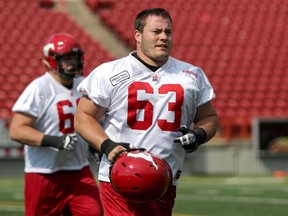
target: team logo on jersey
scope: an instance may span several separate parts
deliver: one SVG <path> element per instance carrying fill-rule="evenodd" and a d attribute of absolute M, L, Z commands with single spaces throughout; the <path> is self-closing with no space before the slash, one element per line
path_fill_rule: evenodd
<path fill-rule="evenodd" d="M 159 80 L 159 79 L 158 75 L 153 75 L 152 78 L 153 83 L 154 82 L 158 82 Z"/>
<path fill-rule="evenodd" d="M 197 74 L 195 72 L 188 70 L 182 70 L 181 72 L 188 74 L 189 74 L 193 75 L 197 77 Z"/>
<path fill-rule="evenodd" d="M 52 95 L 51 91 L 49 90 L 44 90 L 46 91 L 41 91 L 39 94 L 41 100 L 43 100 L 51 97 Z"/>
<path fill-rule="evenodd" d="M 110 78 L 110 81 L 113 86 L 114 86 L 121 82 L 130 78 L 130 76 L 128 72 L 129 71 L 124 70 L 126 71 L 123 71 L 118 74 L 117 74 Z"/>

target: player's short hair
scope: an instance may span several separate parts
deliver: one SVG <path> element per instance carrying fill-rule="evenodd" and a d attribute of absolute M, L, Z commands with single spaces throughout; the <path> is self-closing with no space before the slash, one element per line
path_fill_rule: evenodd
<path fill-rule="evenodd" d="M 134 29 L 140 31 L 142 34 L 145 24 L 146 26 L 146 21 L 148 16 L 152 15 L 161 16 L 165 18 L 168 18 L 171 22 L 171 24 L 173 24 L 172 19 L 168 11 L 162 8 L 148 8 L 150 9 L 146 9 L 138 13 L 135 19 L 134 24 Z"/>

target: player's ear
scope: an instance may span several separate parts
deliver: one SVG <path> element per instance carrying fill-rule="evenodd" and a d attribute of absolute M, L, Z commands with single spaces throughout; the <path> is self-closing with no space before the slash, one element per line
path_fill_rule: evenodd
<path fill-rule="evenodd" d="M 136 43 L 140 43 L 142 34 L 141 33 L 139 30 L 135 30 L 134 32 L 134 36 Z"/>

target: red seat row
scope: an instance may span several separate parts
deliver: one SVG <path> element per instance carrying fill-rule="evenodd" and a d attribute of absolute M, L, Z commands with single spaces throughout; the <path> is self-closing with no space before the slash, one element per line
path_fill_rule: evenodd
<path fill-rule="evenodd" d="M 163 1 L 147 0 L 142 2 L 128 0 L 114 1 L 110 8 L 93 8 L 105 24 L 109 27 L 134 49 L 133 22 L 135 16 L 140 10 L 150 7 L 163 7 L 169 10 L 173 19 L 174 27 L 174 46 L 172 55 L 185 61 L 190 62 L 203 68 L 215 89 L 217 97 L 215 101 L 215 105 L 221 116 L 243 116 L 249 122 L 253 116 L 288 116 L 288 70 L 288 39 L 287 23 L 288 17 L 288 2 L 284 0 L 243 0 L 239 1 L 223 0 L 192 0 L 188 1 L 182 0 L 171 0 Z M 119 18 L 121 16 L 121 24 Z"/>
<path fill-rule="evenodd" d="M 58 32 L 67 32 L 73 34 L 81 43 L 85 52 L 84 65 L 84 74 L 86 75 L 94 69 L 98 65 L 104 61 L 111 60 L 115 58 L 112 54 L 107 51 L 102 45 L 92 38 L 72 19 L 65 13 L 57 10 L 40 7 L 38 0 L 24 0 L 26 1 L 14 0 L 8 1 L 4 0 L 0 0 L 0 22 L 1 26 L 0 35 L 0 62 L 1 66 L 0 75 L 0 117 L 9 117 L 11 114 L 11 108 L 14 103 L 22 91 L 29 82 L 46 71 L 40 60 L 42 57 L 42 48 L 44 44 L 51 35 Z"/>

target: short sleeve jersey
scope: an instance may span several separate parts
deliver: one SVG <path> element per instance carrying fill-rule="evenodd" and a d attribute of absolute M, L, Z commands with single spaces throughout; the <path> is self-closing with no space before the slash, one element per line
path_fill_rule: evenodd
<path fill-rule="evenodd" d="M 68 89 L 55 80 L 49 73 L 45 73 L 45 74 L 36 79 L 29 84 L 17 100 L 12 109 L 13 112 L 19 112 L 27 114 L 36 118 L 36 123 L 35 128 L 45 134 L 59 136 L 66 134 L 75 133 L 73 121 L 77 103 L 81 95 L 76 89 L 83 77 L 74 78 L 72 90 Z M 50 147 L 35 147 L 27 145 L 24 146 L 25 168 L 25 172 L 48 173 L 53 173 L 60 170 L 78 170 L 89 164 L 87 158 L 88 150 L 88 144 L 78 136 L 78 143 L 73 151 L 64 150 L 60 150 Z"/>
<path fill-rule="evenodd" d="M 181 135 L 177 130 L 181 125 L 191 125 L 195 116 L 196 108 L 211 100 L 215 97 L 213 89 L 205 74 L 200 68 L 178 60 L 172 57 L 160 68 L 154 72 L 150 70 L 140 62 L 130 53 L 127 57 L 100 65 L 83 80 L 78 87 L 78 90 L 93 100 L 93 102 L 107 109 L 103 124 L 104 129 L 108 136 L 114 141 L 131 143 L 137 148 L 144 148 L 148 151 L 166 160 L 170 166 L 172 170 L 174 178 L 174 183 L 176 186 L 178 175 L 182 169 L 184 160 L 185 152 L 183 148 L 178 144 L 173 143 L 173 139 Z M 109 168 L 110 164 L 105 155 L 104 155 L 100 164 L 99 175 L 99 180 L 104 181 L 109 181 Z"/>

